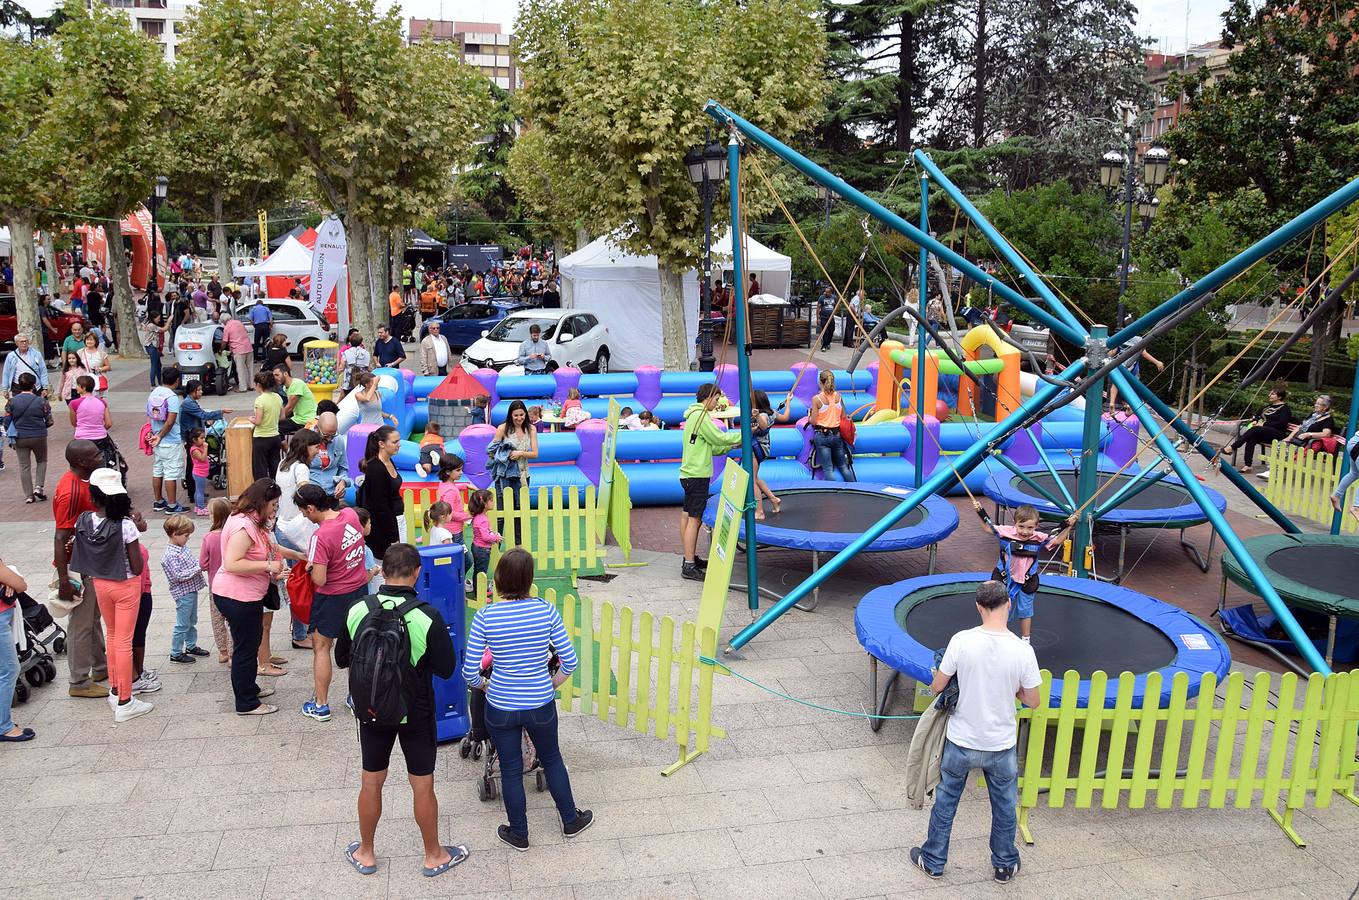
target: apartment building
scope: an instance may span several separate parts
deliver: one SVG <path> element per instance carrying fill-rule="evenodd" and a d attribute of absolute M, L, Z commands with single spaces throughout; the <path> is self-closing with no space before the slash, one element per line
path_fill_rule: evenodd
<path fill-rule="evenodd" d="M 499 23 L 471 22 L 410 18 L 407 39 L 412 44 L 425 39 L 453 44 L 458 48 L 460 60 L 476 68 L 496 85 L 507 91 L 515 91 L 521 84 L 512 44 L 514 35 L 504 33 Z"/>
<path fill-rule="evenodd" d="M 175 59 L 175 53 L 187 16 L 188 6 L 183 3 L 173 3 L 168 0 L 86 0 L 91 3 L 101 2 L 106 6 L 126 11 L 131 19 L 132 26 L 155 41 L 161 46 L 167 61 L 173 63 Z"/>
<path fill-rule="evenodd" d="M 1188 100 L 1183 94 L 1169 90 L 1170 78 L 1176 74 L 1191 74 L 1206 68 L 1210 82 L 1228 66 L 1230 57 L 1236 51 L 1220 47 L 1217 41 L 1188 47 L 1185 52 L 1179 54 L 1145 53 L 1146 80 L 1155 92 L 1154 104 L 1141 115 L 1142 127 L 1136 146 L 1139 156 L 1159 141 L 1166 132 L 1174 128 L 1180 116 L 1188 108 Z"/>

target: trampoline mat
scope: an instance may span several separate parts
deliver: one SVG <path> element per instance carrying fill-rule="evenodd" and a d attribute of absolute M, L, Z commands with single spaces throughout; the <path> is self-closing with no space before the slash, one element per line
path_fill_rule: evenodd
<path fill-rule="evenodd" d="M 1142 674 L 1174 664 L 1178 651 L 1170 639 L 1157 628 L 1112 604 L 1066 592 L 1040 589 L 1036 598 L 1031 640 L 1040 667 L 1059 674 L 1071 669 L 1084 675 L 1103 669 L 1113 677 L 1124 671 Z M 928 648 L 944 648 L 955 633 L 978 625 L 975 600 L 976 594 L 974 585 L 969 589 L 935 595 L 913 604 L 908 597 L 896 607 L 897 623 L 917 642 Z M 1018 634 L 1018 621 L 1012 621 L 1009 627 Z"/>
<path fill-rule="evenodd" d="M 1121 501 L 1116 508 L 1124 510 L 1154 510 L 1173 509 L 1193 502 L 1191 496 L 1181 486 L 1160 481 L 1139 491 L 1136 495 Z M 1135 475 L 1124 472 L 1111 477 L 1106 473 L 1099 473 L 1097 503 L 1113 497 Z M 1047 472 L 1029 472 L 1027 476 L 1058 499 L 1064 496 L 1052 474 Z M 1064 471 L 1057 473 L 1071 498 L 1077 496 L 1079 473 Z M 1010 483 L 1014 488 L 1027 494 L 1033 493 L 1033 487 L 1015 475 Z M 1116 481 L 1115 485 L 1104 487 L 1110 480 Z"/>
<path fill-rule="evenodd" d="M 780 513 L 767 512 L 763 525 L 798 531 L 861 534 L 889 513 L 901 506 L 903 497 L 843 488 L 843 489 L 775 491 L 782 501 Z M 917 526 L 924 521 L 926 510 L 918 506 L 893 525 L 893 531 Z"/>
<path fill-rule="evenodd" d="M 1355 597 L 1359 590 L 1359 546 L 1306 544 L 1274 550 L 1265 557 L 1268 567 L 1280 575 L 1310 589 L 1343 597 Z"/>

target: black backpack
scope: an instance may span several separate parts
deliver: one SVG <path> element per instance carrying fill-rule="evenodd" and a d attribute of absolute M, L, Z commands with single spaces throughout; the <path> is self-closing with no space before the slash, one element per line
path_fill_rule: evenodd
<path fill-rule="evenodd" d="M 411 599 L 393 608 L 383 605 L 376 595 L 364 598 L 368 611 L 358 626 L 352 642 L 350 669 L 350 686 L 355 715 L 359 722 L 373 726 L 398 727 L 408 715 L 405 680 L 412 676 L 410 658 L 411 648 L 406 619 L 406 614 L 423 604 L 419 599 Z"/>

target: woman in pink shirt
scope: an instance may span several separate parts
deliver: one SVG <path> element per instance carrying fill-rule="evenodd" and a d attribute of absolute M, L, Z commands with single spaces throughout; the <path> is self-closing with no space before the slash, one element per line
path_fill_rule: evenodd
<path fill-rule="evenodd" d="M 245 393 L 251 391 L 251 364 L 253 360 L 253 343 L 243 323 L 235 317 L 228 317 L 223 328 L 223 338 L 233 359 L 238 382 L 238 392 Z"/>
<path fill-rule="evenodd" d="M 100 442 L 108 439 L 108 430 L 113 424 L 110 410 L 106 402 L 95 395 L 95 381 L 92 375 L 85 374 L 76 378 L 77 397 L 71 401 L 69 408 L 69 421 L 75 427 L 73 438 Z"/>
<path fill-rule="evenodd" d="M 199 563 L 206 576 L 210 594 L 216 576 L 222 564 L 222 537 L 223 529 L 231 512 L 231 503 L 224 498 L 218 497 L 209 501 L 208 508 L 211 518 L 210 531 L 204 536 L 199 553 Z M 214 603 L 210 603 L 210 614 L 215 643 L 218 649 L 219 664 L 224 664 L 228 662 L 232 654 L 230 633 L 225 619 Z"/>
<path fill-rule="evenodd" d="M 464 470 L 464 460 L 455 454 L 447 454 L 441 458 L 438 475 L 439 483 L 436 493 L 435 500 L 449 503 L 452 512 L 445 526 L 454 535 L 460 538 L 467 523 L 471 518 L 471 514 L 467 511 L 463 499 L 463 486 L 459 485 Z"/>
<path fill-rule="evenodd" d="M 237 715 L 262 715 L 277 712 L 278 706 L 262 703 L 260 698 L 274 694 L 274 688 L 261 689 L 257 681 L 257 657 L 263 632 L 265 596 L 274 580 L 284 573 L 285 565 L 272 540 L 271 525 L 277 514 L 281 492 L 273 479 L 261 478 L 243 491 L 221 532 L 222 563 L 211 585 L 214 604 L 228 623 L 232 645 L 231 678 Z"/>

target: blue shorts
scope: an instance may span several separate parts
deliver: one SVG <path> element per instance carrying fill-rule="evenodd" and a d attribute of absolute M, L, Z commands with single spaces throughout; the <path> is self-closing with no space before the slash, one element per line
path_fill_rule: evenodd
<path fill-rule="evenodd" d="M 1034 594 L 1024 593 L 1023 585 L 1012 580 L 1008 584 L 1008 590 L 1011 601 L 1010 620 L 1032 618 L 1034 614 Z"/>
<path fill-rule="evenodd" d="M 343 594 L 329 595 L 318 592 L 314 594 L 309 623 L 311 629 L 325 637 L 336 639 L 342 635 L 346 627 L 349 610 L 353 603 L 368 595 L 367 588 Z"/>

